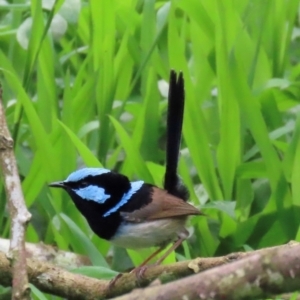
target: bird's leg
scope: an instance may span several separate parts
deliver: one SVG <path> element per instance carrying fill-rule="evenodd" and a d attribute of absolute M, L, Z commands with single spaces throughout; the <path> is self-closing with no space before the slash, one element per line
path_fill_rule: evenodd
<path fill-rule="evenodd" d="M 147 268 L 146 264 L 152 259 L 160 253 L 165 247 L 166 246 L 163 246 L 159 248 L 153 253 L 137 267 L 133 269 L 130 273 L 135 273 L 138 282 L 139 282 L 143 279 L 145 271 L 147 270 Z M 154 264 L 155 265 L 160 265 L 168 255 L 182 244 L 182 242 L 187 238 L 185 237 L 181 237 L 165 252 L 163 256 L 158 259 Z M 110 281 L 109 286 L 108 288 L 111 289 L 122 275 L 122 273 L 120 273 L 114 278 Z"/>
<path fill-rule="evenodd" d="M 135 273 L 138 280 L 139 282 L 142 278 L 143 279 L 144 274 L 147 269 L 147 268 L 146 264 L 154 257 L 162 251 L 165 247 L 161 247 L 150 256 L 139 266 L 132 270 L 131 273 L 133 272 Z M 169 254 L 182 244 L 182 242 L 187 238 L 185 237 L 181 237 L 165 252 L 163 256 L 158 259 L 154 264 L 156 267 L 156 265 L 160 265 Z"/>
<path fill-rule="evenodd" d="M 182 244 L 182 242 L 187 238 L 185 237 L 181 237 L 183 238 L 179 238 L 164 254 L 164 255 L 157 260 L 154 265 L 160 265 L 163 261 L 168 255 Z"/>
<path fill-rule="evenodd" d="M 120 273 L 117 275 L 112 279 L 110 281 L 108 285 L 108 291 L 111 291 L 115 284 L 118 280 L 118 279 L 122 277 L 123 275 L 124 274 Z"/>
<path fill-rule="evenodd" d="M 153 258 L 162 251 L 165 247 L 166 246 L 163 246 L 159 248 L 153 253 L 137 267 L 133 269 L 130 273 L 135 273 L 137 280 L 140 281 L 143 277 L 144 272 L 145 272 L 147 267 L 145 265 Z M 124 274 L 120 273 L 114 277 L 109 283 L 108 290 L 111 290 L 114 286 L 115 284 L 123 275 Z"/>
<path fill-rule="evenodd" d="M 137 267 L 133 269 L 130 273 L 135 273 L 138 280 L 139 281 L 143 278 L 143 274 L 144 274 L 147 268 L 146 265 L 149 261 L 159 254 L 165 247 L 166 246 L 162 246 L 159 248 L 153 253 Z"/>

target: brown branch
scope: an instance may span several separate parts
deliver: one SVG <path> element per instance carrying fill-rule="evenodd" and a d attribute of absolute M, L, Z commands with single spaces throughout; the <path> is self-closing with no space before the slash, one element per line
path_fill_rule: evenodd
<path fill-rule="evenodd" d="M 26 228 L 31 216 L 26 207 L 19 178 L 17 166 L 13 151 L 13 141 L 11 137 L 7 125 L 3 106 L 2 89 L 0 86 L 0 162 L 4 179 L 6 193 L 11 221 L 11 239 L 9 255 L 12 265 L 13 281 L 12 288 L 13 286 L 12 295 L 13 299 L 30 299 L 30 290 L 28 285 L 28 281 L 26 269 L 26 259 L 24 241 Z"/>
<path fill-rule="evenodd" d="M 145 273 L 144 279 L 138 283 L 136 281 L 135 275 L 127 273 L 125 274 L 119 279 L 109 295 L 110 297 L 114 296 L 121 295 L 137 287 L 137 286 L 144 287 L 151 283 L 155 279 L 159 278 L 162 283 L 173 281 L 179 279 L 216 267 L 243 259 L 255 255 L 253 254 L 265 255 L 273 251 L 284 251 L 297 246 L 300 247 L 300 243 L 294 241 L 287 244 L 279 246 L 271 247 L 249 252 L 238 252 L 229 254 L 225 256 L 219 257 L 201 258 L 201 257 L 191 260 L 183 261 L 171 264 L 149 267 Z"/>
<path fill-rule="evenodd" d="M 27 269 L 29 280 L 33 284 L 39 289 L 44 292 L 70 299 L 98 299 L 103 299 L 103 295 L 104 295 L 107 288 L 107 280 L 100 280 L 72 273 L 48 263 L 38 261 L 31 259 L 27 259 Z M 9 262 L 4 253 L 0 253 L 0 284 L 4 286 L 10 286 L 12 279 L 12 271 Z M 99 293 L 102 297 L 98 297 Z"/>
<path fill-rule="evenodd" d="M 134 274 L 125 274 L 120 278 L 112 290 L 108 291 L 108 280 L 99 280 L 79 275 L 73 274 L 48 263 L 40 262 L 33 259 L 27 259 L 28 268 L 27 269 L 30 281 L 42 291 L 70 299 L 103 299 L 108 297 L 112 297 L 126 293 L 137 287 L 136 279 Z M 272 257 L 273 253 L 278 252 L 283 253 L 288 252 L 292 249 L 297 249 L 295 253 L 300 250 L 300 243 L 293 242 L 286 245 L 263 249 L 251 252 L 244 253 L 242 252 L 230 254 L 224 257 L 206 258 L 197 258 L 193 260 L 180 262 L 168 265 L 149 267 L 145 274 L 145 279 L 138 284 L 145 286 L 159 276 L 160 282 L 167 282 L 203 271 L 208 269 L 226 264 L 225 268 L 232 272 L 233 276 L 243 267 L 228 263 L 239 261 L 250 258 L 254 255 L 261 257 Z M 0 284 L 7 286 L 11 285 L 11 270 L 5 255 L 0 253 Z M 211 280 L 212 283 L 210 292 L 214 293 L 218 290 L 215 288 L 216 284 L 214 274 L 219 272 L 220 268 L 215 268 L 213 275 L 205 275 L 205 281 Z M 251 271 L 254 277 L 266 274 L 258 268 Z M 227 280 L 228 288 L 230 287 L 231 281 Z M 242 263 L 243 265 L 246 269 L 247 263 Z M 300 282 L 298 279 L 298 290 L 300 287 Z M 192 275 L 188 280 L 194 278 Z M 276 259 L 273 264 L 277 264 Z M 247 282 L 243 283 L 247 286 Z M 286 263 L 290 262 L 287 259 Z M 202 279 L 196 282 L 201 282 Z M 201 273 L 200 275 L 207 273 Z M 230 297 L 225 299 L 231 299 Z"/>
<path fill-rule="evenodd" d="M 47 262 L 55 265 L 61 268 L 68 269 L 73 269 L 77 268 L 81 266 L 91 266 L 91 261 L 87 256 L 81 255 L 71 252 L 61 250 L 56 247 L 51 245 L 47 245 L 41 242 L 37 244 L 31 243 L 25 243 L 26 255 L 27 258 L 31 258 L 43 262 Z M 9 249 L 9 245 L 10 241 L 6 239 L 0 238 L 0 252 L 8 253 Z"/>
<path fill-rule="evenodd" d="M 213 300 L 224 299 L 256 299 L 280 293 L 289 292 L 299 290 L 300 286 L 300 258 L 299 253 L 300 249 L 300 245 L 287 249 L 270 249 L 267 251 L 255 252 L 251 255 L 236 262 L 208 270 L 198 274 L 163 285 L 158 284 L 144 289 L 135 290 L 128 294 L 114 299 L 119 300 L 131 300 L 140 299 L 151 300 L 158 299 L 162 300 L 175 299 L 209 299 Z"/>

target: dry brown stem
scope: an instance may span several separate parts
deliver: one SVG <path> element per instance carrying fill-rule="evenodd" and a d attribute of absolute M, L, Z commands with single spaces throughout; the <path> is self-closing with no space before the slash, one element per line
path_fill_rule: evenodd
<path fill-rule="evenodd" d="M 11 221 L 11 238 L 9 256 L 11 261 L 13 278 L 12 285 L 12 295 L 13 299 L 30 299 L 30 290 L 28 285 L 28 281 L 26 269 L 26 257 L 24 244 L 24 240 L 26 228 L 31 216 L 26 207 L 19 178 L 17 166 L 13 150 L 13 142 L 8 129 L 5 116 L 2 98 L 2 90 L 0 86 L 0 163 L 3 175 L 8 205 Z"/>

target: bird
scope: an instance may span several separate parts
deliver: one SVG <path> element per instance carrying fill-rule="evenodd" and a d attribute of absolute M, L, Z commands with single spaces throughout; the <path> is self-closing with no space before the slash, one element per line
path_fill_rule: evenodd
<path fill-rule="evenodd" d="M 154 246 L 159 248 L 152 254 L 139 266 L 134 269 L 139 278 L 145 273 L 147 263 L 151 260 L 169 244 L 174 243 L 155 263 L 159 264 L 190 235 L 185 226 L 188 217 L 192 215 L 202 215 L 202 211 L 187 202 L 190 194 L 177 173 L 179 155 L 181 140 L 185 99 L 183 73 L 178 74 L 172 69 L 170 75 L 168 102 L 166 147 L 166 168 L 163 189 L 142 180 L 130 181 L 128 177 L 124 175 L 105 168 L 84 168 L 74 171 L 65 180 L 49 183 L 49 187 L 61 188 L 67 192 L 77 208 L 86 219 L 93 232 L 101 238 L 107 240 L 117 246 L 130 249 L 148 248 Z"/>

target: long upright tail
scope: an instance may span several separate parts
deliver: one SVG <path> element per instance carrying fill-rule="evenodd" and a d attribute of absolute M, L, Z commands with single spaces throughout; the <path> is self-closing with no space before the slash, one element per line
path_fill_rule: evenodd
<path fill-rule="evenodd" d="M 168 191 L 172 195 L 179 197 L 184 200 L 187 200 L 189 196 L 188 190 L 181 181 L 177 174 L 177 170 L 181 140 L 182 129 L 184 110 L 184 102 L 185 98 L 184 89 L 184 81 L 182 72 L 179 73 L 178 78 L 176 73 L 173 69 L 170 73 L 169 91 L 168 100 L 167 130 L 166 160 L 166 167 L 164 185 L 164 189 Z"/>

